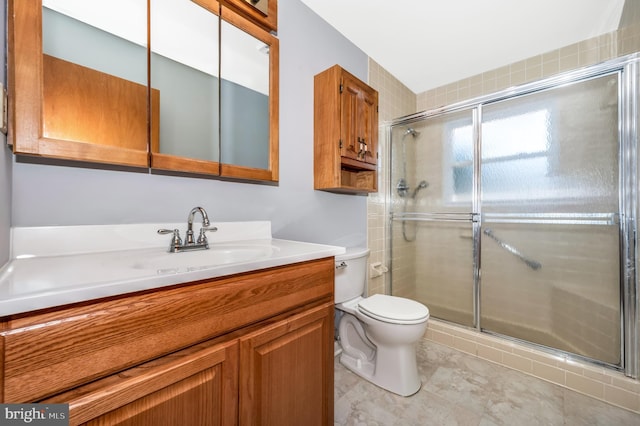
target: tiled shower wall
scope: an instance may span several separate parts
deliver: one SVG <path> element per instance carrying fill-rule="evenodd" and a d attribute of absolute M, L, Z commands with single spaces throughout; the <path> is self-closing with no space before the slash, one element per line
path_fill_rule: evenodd
<path fill-rule="evenodd" d="M 388 216 L 387 203 L 390 168 L 383 124 L 393 119 L 419 111 L 428 110 L 470 99 L 579 68 L 640 51 L 640 16 L 637 3 L 627 1 L 621 24 L 626 25 L 617 31 L 565 47 L 415 95 L 370 58 L 369 84 L 379 92 L 381 130 L 380 135 L 379 192 L 368 197 L 368 245 L 371 251 L 370 264 L 378 262 L 388 266 L 388 243 L 385 232 Z M 640 413 L 640 381 L 625 379 L 621 373 L 600 369 L 592 373 L 593 367 L 575 362 L 563 361 L 553 365 L 553 369 L 538 364 L 540 354 L 523 346 L 498 340 L 493 345 L 494 338 L 472 331 L 434 321 L 433 332 L 428 332 L 426 337 L 485 358 L 556 383 Z M 369 273 L 368 294 L 389 292 L 388 273 L 376 278 Z M 501 346 L 510 347 L 506 352 L 489 350 L 486 346 Z M 394 247 L 393 257 L 404 255 Z M 411 279 L 410 272 L 404 271 L 405 278 Z M 581 372 L 578 378 L 576 370 Z"/>
<path fill-rule="evenodd" d="M 384 266 L 388 264 L 388 260 L 385 256 L 386 241 L 385 230 L 387 222 L 386 205 L 390 168 L 385 135 L 384 122 L 416 112 L 416 95 L 378 64 L 370 58 L 369 63 L 369 84 L 379 92 L 379 120 L 381 124 L 379 134 L 379 150 L 380 160 L 378 164 L 378 192 L 373 194 L 369 195 L 367 207 L 368 239 L 368 245 L 370 252 L 369 265 L 380 263 Z M 387 273 L 375 277 L 370 268 L 369 273 L 368 294 L 388 293 Z"/>

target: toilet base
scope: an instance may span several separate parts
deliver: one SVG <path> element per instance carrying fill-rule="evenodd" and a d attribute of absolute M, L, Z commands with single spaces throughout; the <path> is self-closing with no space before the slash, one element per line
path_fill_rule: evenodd
<path fill-rule="evenodd" d="M 404 397 L 410 396 L 418 392 L 421 388 L 422 384 L 419 378 L 414 346 L 410 346 L 409 348 L 378 352 L 373 359 L 368 359 L 348 354 L 343 350 L 339 358 L 339 362 L 350 371 L 381 388 Z M 376 374 L 376 362 L 383 362 L 387 367 Z M 399 368 L 389 368 L 389 366 L 403 367 Z"/>
<path fill-rule="evenodd" d="M 341 364 L 351 371 L 365 379 L 369 381 L 373 382 L 372 378 L 373 378 L 375 370 L 375 365 L 373 362 L 354 357 L 347 354 L 343 351 L 340 356 L 339 360 Z"/>

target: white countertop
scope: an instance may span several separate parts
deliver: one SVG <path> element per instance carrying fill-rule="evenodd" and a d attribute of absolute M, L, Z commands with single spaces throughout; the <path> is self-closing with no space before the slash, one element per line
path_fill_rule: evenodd
<path fill-rule="evenodd" d="M 184 237 L 185 224 L 100 225 L 96 226 L 19 228 L 12 229 L 12 259 L 0 271 L 0 316 L 9 315 L 143 290 L 257 270 L 338 255 L 346 252 L 343 247 L 286 240 L 271 239 L 270 222 L 225 222 L 212 224 L 220 231 L 208 234 L 210 249 L 190 252 L 169 253 L 167 249 L 172 235 L 157 235 L 156 230 L 160 228 L 179 229 Z M 200 227 L 193 225 L 196 234 Z"/>

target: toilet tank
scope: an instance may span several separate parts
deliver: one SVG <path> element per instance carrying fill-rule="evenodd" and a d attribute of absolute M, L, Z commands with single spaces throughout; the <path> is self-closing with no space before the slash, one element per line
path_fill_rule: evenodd
<path fill-rule="evenodd" d="M 336 267 L 335 274 L 335 303 L 342 303 L 363 295 L 365 289 L 366 279 L 367 264 L 369 253 L 369 248 L 347 248 L 346 253 L 335 256 L 335 263 Z"/>

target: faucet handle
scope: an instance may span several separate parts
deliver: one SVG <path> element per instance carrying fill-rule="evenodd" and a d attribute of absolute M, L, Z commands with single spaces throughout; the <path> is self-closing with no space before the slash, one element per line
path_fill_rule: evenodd
<path fill-rule="evenodd" d="M 179 237 L 179 230 L 177 229 L 158 229 L 157 232 L 159 234 L 166 234 L 173 233 L 174 235 Z"/>
<path fill-rule="evenodd" d="M 171 233 L 173 234 L 169 250 L 171 251 L 175 251 L 178 247 L 182 245 L 182 240 L 179 234 L 179 230 L 177 229 L 158 229 L 157 232 L 159 234 L 167 234 Z"/>
<path fill-rule="evenodd" d="M 199 236 L 197 242 L 198 244 L 207 243 L 207 239 L 205 233 L 205 232 L 209 231 L 210 232 L 215 232 L 218 230 L 217 227 L 206 227 L 204 226 L 200 228 L 200 231 Z"/>

